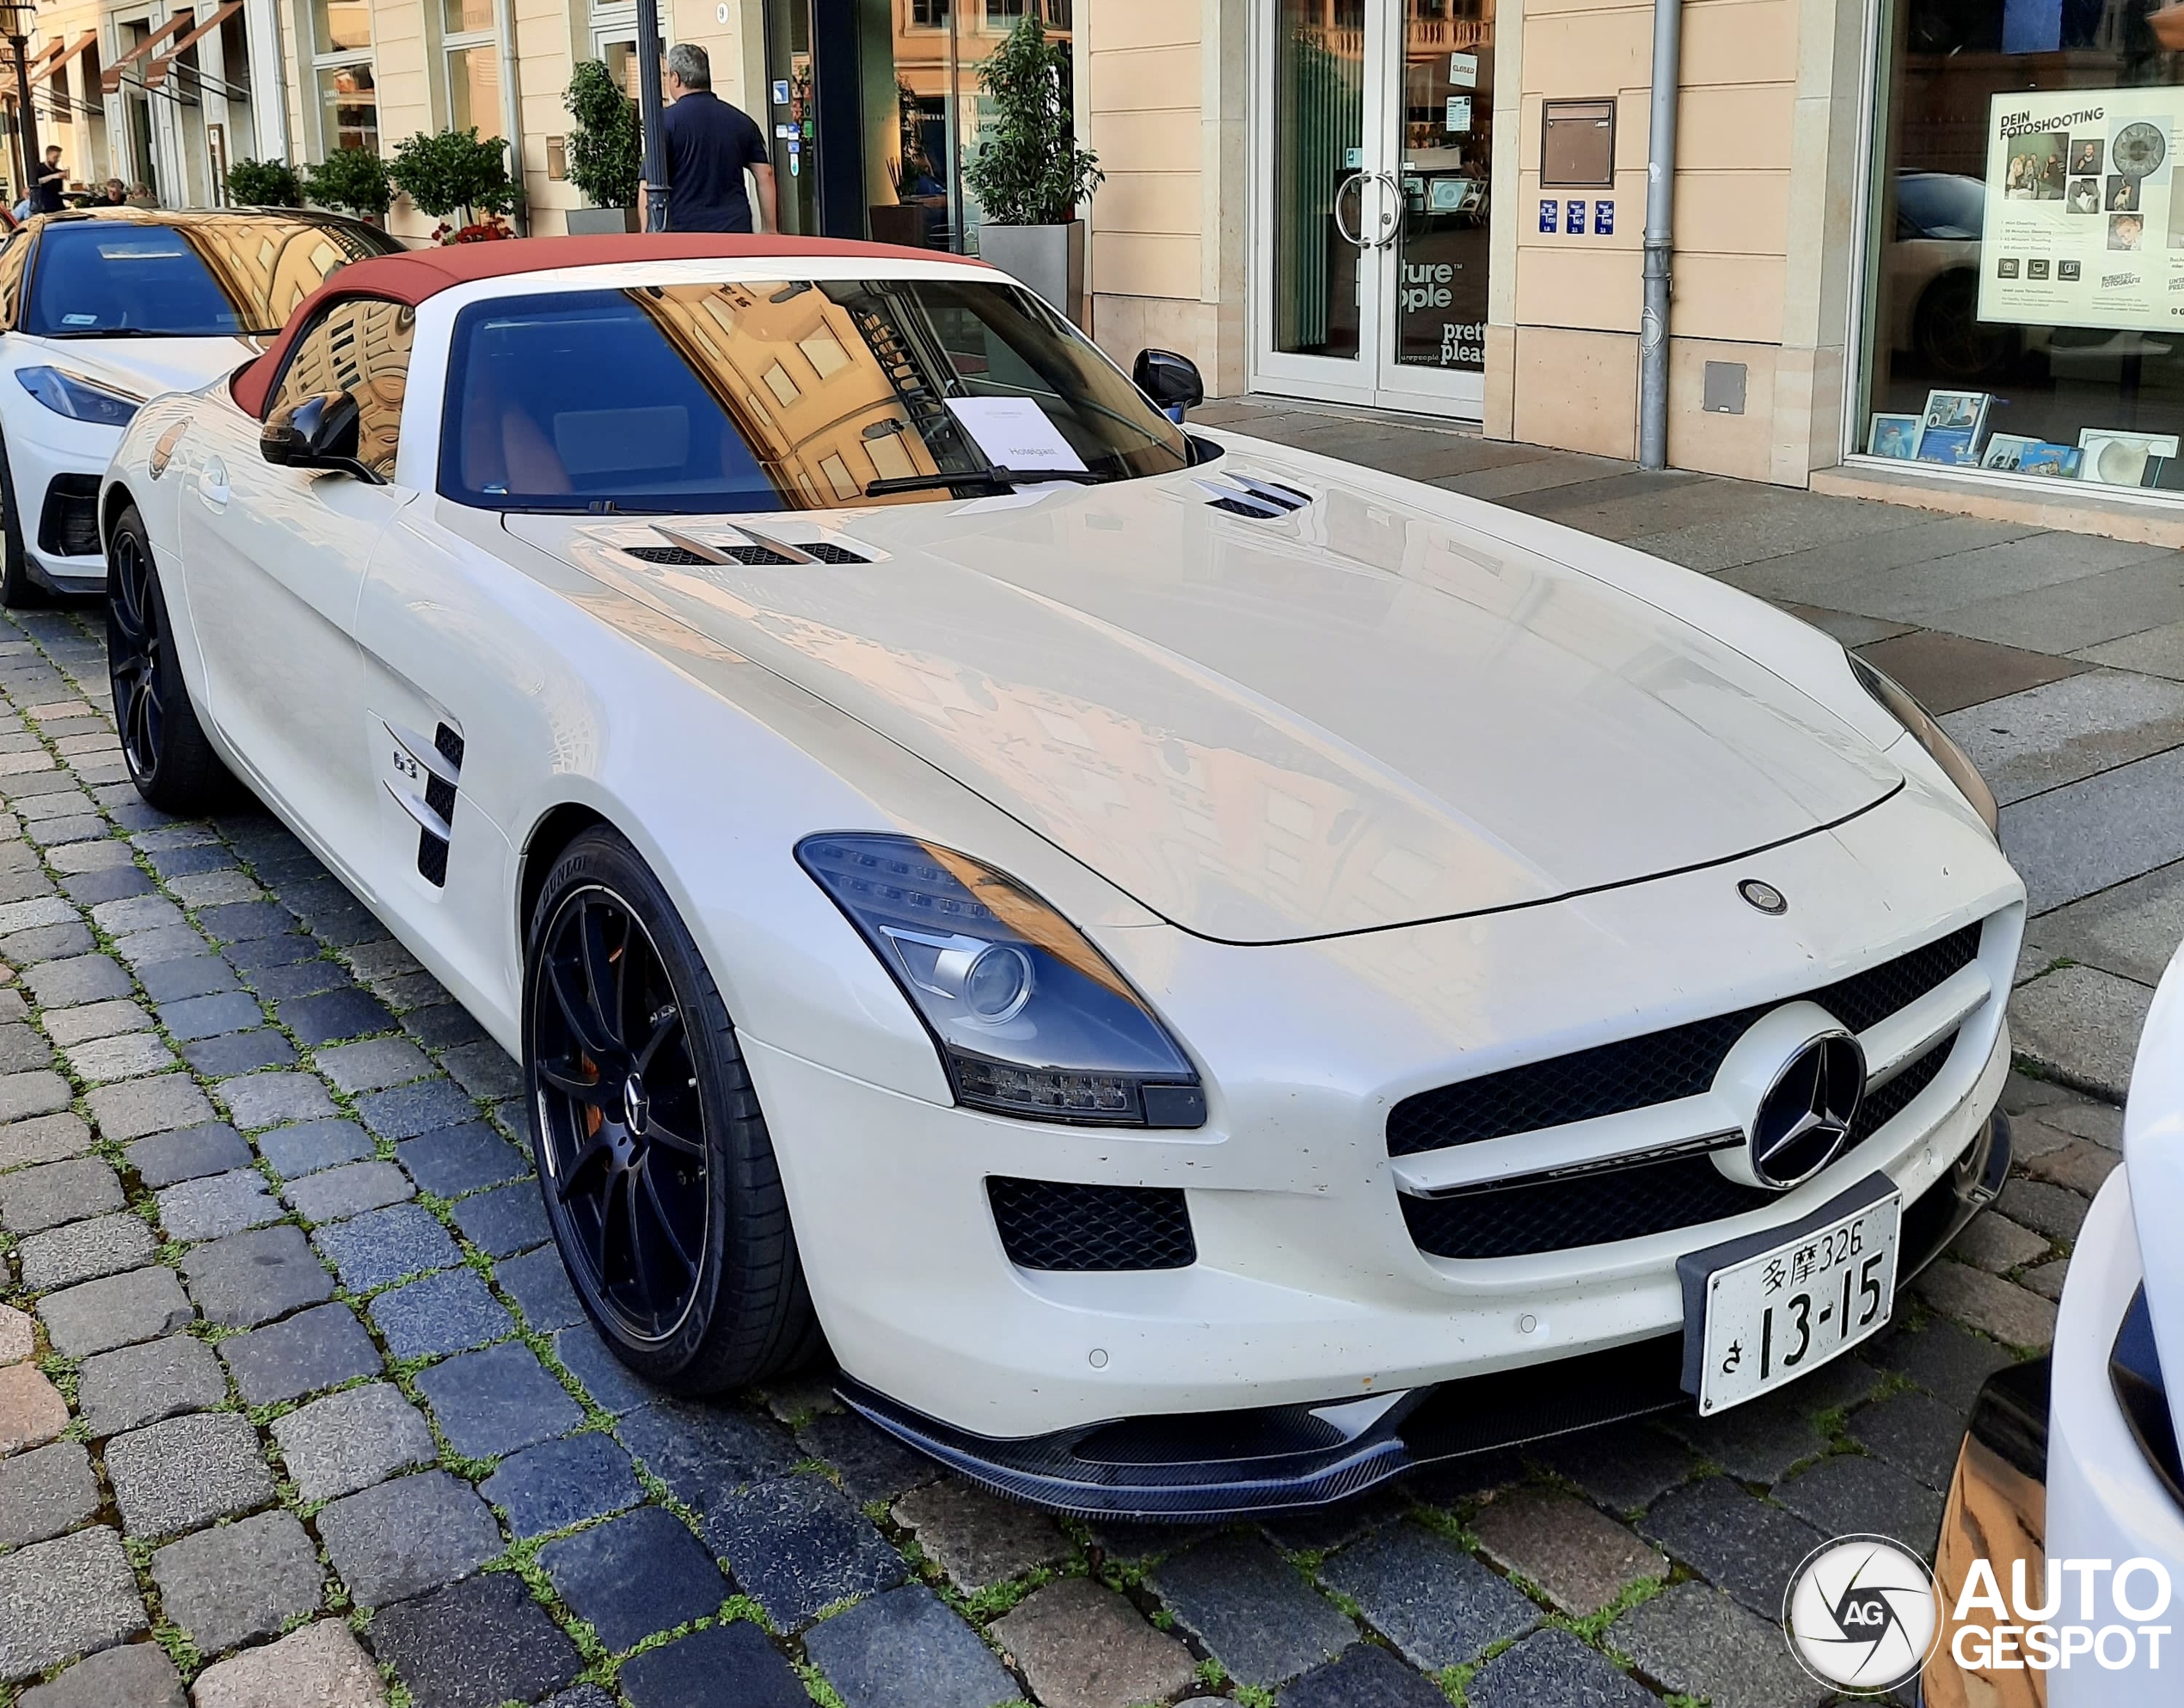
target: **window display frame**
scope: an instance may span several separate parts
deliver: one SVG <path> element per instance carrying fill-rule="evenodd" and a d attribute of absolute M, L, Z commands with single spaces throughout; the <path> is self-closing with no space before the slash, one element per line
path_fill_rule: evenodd
<path fill-rule="evenodd" d="M 2071 476 L 2028 475 L 1985 465 L 1986 446 L 1979 446 L 1978 461 L 1966 465 L 1874 454 L 1867 448 L 1880 391 L 1872 371 L 1889 353 L 1874 353 L 1872 343 L 1885 334 L 1880 269 L 1886 238 L 1880 228 L 1885 210 L 1878 194 L 1882 180 L 1886 91 L 1880 81 L 1891 70 L 1882 30 L 1889 0 L 1863 0 L 1852 206 L 1856 211 L 1850 236 L 1838 445 L 1841 468 L 1863 473 L 1883 473 L 1942 484 L 1973 486 L 2015 495 L 2038 495 L 2049 501 L 2080 501 L 2171 511 L 2184 508 L 2184 490 L 2109 483 Z M 2166 437 L 2144 431 L 2087 422 L 2080 430 L 2110 439 Z M 2170 86 L 2184 106 L 2184 79 Z M 1986 230 L 1982 224 L 1981 249 L 1984 268 Z M 1904 412 L 1889 408 L 1877 412 L 1889 417 Z"/>

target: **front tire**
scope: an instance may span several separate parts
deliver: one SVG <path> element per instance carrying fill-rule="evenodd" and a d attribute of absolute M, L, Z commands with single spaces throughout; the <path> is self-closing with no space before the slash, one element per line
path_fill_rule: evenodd
<path fill-rule="evenodd" d="M 30 574 L 18 504 L 4 440 L 0 439 L 0 605 L 11 609 L 37 608 L 48 603 L 46 592 Z"/>
<path fill-rule="evenodd" d="M 173 644 L 171 624 L 147 532 L 138 510 L 132 505 L 119 518 L 108 551 L 107 628 L 110 682 L 115 717 L 131 778 L 141 797 L 157 809 L 181 816 L 195 816 L 222 807 L 237 793 L 232 776 L 214 752 L 194 711 Z"/>
<path fill-rule="evenodd" d="M 647 1379 L 678 1394 L 704 1394 L 757 1381 L 807 1359 L 820 1344 L 770 1139 L 719 991 L 659 881 L 626 840 L 603 826 L 580 834 L 554 864 L 533 913 L 526 953 L 524 1053 L 544 1206 L 566 1268 L 589 1316 L 617 1356 Z"/>

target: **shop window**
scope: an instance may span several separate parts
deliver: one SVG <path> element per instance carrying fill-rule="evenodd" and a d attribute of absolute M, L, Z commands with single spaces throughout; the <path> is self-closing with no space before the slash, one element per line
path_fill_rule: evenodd
<path fill-rule="evenodd" d="M 370 48 L 372 45 L 371 8 L 365 0 L 314 0 L 313 15 L 316 50 L 321 54 Z"/>
<path fill-rule="evenodd" d="M 379 138 L 370 4 L 365 0 L 314 0 L 311 9 L 314 80 L 317 95 L 322 148 L 326 151 L 354 146 L 378 150 Z"/>
<path fill-rule="evenodd" d="M 377 151 L 379 143 L 375 75 L 369 61 L 319 68 L 317 77 L 324 146 L 328 151 L 350 147 L 365 147 Z"/>
<path fill-rule="evenodd" d="M 504 133 L 493 0 L 442 0 L 450 126 L 457 131 L 475 129 L 482 138 L 500 138 Z"/>
<path fill-rule="evenodd" d="M 1880 86 L 1876 108 L 1854 453 L 1994 476 L 2145 490 L 2184 491 L 2184 195 L 2175 138 L 2184 135 L 2184 54 L 2170 51 L 2150 22 L 2160 1 L 1881 0 Z"/>
<path fill-rule="evenodd" d="M 482 138 L 500 138 L 503 133 L 497 47 L 488 43 L 451 47 L 447 53 L 451 128 L 459 131 L 475 128 Z"/>

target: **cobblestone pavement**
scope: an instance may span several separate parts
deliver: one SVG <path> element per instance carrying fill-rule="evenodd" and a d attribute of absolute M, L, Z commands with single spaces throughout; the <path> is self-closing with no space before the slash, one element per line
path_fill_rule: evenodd
<path fill-rule="evenodd" d="M 261 814 L 179 824 L 144 808 L 126 783 L 107 714 L 96 609 L 23 614 L 0 637 L 0 1210 L 11 1304 L 0 1309 L 0 1698 L 29 1708 L 334 1708 L 404 1700 L 421 1707 L 840 1704 L 842 1708 L 1104 1708 L 1216 1696 L 1283 1708 L 1544 1708 L 1709 1699 L 1719 1708 L 1782 1708 L 1820 1700 L 1773 1627 L 1786 1570 L 1824 1534 L 1878 1529 L 1930 1543 L 1964 1412 L 1984 1375 L 2047 1339 L 2070 1243 L 2119 1142 L 2118 1110 L 2047 1081 L 2013 1078 L 2021 1175 L 1904 1306 L 1897 1329 L 1782 1395 L 1717 1420 L 1624 1426 L 1441 1471 L 1325 1512 L 1216 1531 L 1061 1523 L 970 1491 L 839 1411 L 822 1371 L 705 1406 L 665 1401 L 612 1362 L 586 1325 L 546 1238 L 506 1058 L 293 839 Z"/>

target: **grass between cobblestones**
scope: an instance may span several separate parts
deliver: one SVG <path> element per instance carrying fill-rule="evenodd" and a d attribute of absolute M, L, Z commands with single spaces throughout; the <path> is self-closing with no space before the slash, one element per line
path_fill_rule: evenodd
<path fill-rule="evenodd" d="M 1369 1496 L 1352 1505 L 1358 1521 L 1328 1514 L 1330 1539 L 1322 1545 L 1283 1546 L 1273 1536 L 1278 1527 L 1234 1527 L 1254 1537 L 1252 1546 L 1285 1562 L 1298 1594 L 1329 1607 L 1349 1624 L 1347 1642 L 1402 1653 L 1457 1708 L 1466 1708 L 1506 1668 L 1520 1666 L 1542 1632 L 1561 1631 L 1583 1644 L 1600 1670 L 1663 1700 L 1688 1708 L 1738 1680 L 1701 1677 L 1696 1657 L 1678 1652 L 1674 1633 L 1634 1635 L 1633 1618 L 1672 1589 L 1695 1585 L 1719 1602 L 1718 1616 L 1758 1646 L 1777 1642 L 1755 1604 L 1765 1599 L 1745 1584 L 1702 1529 L 1688 1533 L 1689 1558 L 1670 1546 L 1668 1572 L 1633 1576 L 1601 1606 L 1579 1610 L 1558 1606 L 1549 1587 L 1555 1579 L 1550 1538 L 1521 1538 L 1497 1551 L 1485 1545 L 1474 1522 L 1487 1506 L 1520 1490 L 1546 1495 L 1652 1538 L 1653 1519 L 1671 1499 L 1719 1484 L 1805 1525 L 1790 1485 L 1801 1472 L 1829 1459 L 1872 1459 L 1876 1452 L 1850 1433 L 1855 1420 L 1897 1396 L 1939 1392 L 1960 1411 L 1968 1403 L 1960 1371 L 2026 1355 L 2027 1349 L 2001 1347 L 1972 1330 L 1928 1318 L 1923 1307 L 1905 1300 L 1903 1323 L 1886 1345 L 1866 1349 L 1857 1367 L 1866 1379 L 1851 1392 L 1802 1412 L 1789 1405 L 1776 1433 L 1785 1446 L 1763 1441 L 1757 1449 L 1731 1426 L 1714 1431 L 1644 1428 L 1617 1435 L 1605 1470 L 1560 1459 L 1550 1443 L 1525 1460 L 1508 1457 L 1480 1487 L 1451 1494 L 1428 1472 L 1394 1495 Z M 961 1584 L 950 1576 L 951 1537 L 939 1530 L 923 1533 L 898 1516 L 900 1497 L 940 1473 L 914 1460 L 890 1461 L 880 1442 L 880 1471 L 860 1465 L 856 1453 L 816 1452 L 799 1437 L 835 1412 L 831 1401 L 787 1379 L 777 1389 L 724 1398 L 710 1409 L 733 1415 L 775 1447 L 783 1464 L 766 1476 L 821 1478 L 835 1487 L 898 1555 L 905 1582 L 926 1588 L 966 1632 L 973 1632 L 1020 1700 L 1034 1701 L 1035 1680 L 996 1625 L 1038 1605 L 1042 1591 L 1075 1579 L 1102 1584 L 1144 1622 L 1145 1637 L 1175 1656 L 1178 1668 L 1163 1699 L 1207 1690 L 1250 1708 L 1274 1708 L 1288 1678 L 1247 1679 L 1255 1636 L 1248 1618 L 1241 1637 L 1205 1607 L 1163 1593 L 1163 1567 L 1188 1561 L 1202 1538 L 1195 1530 L 1164 1534 L 1065 1521 L 1047 1557 L 997 1582 Z M 0 630 L 0 754 L 29 753 L 17 735 L 33 737 L 47 765 L 0 774 L 0 792 L 12 810 L 32 802 L 55 771 L 71 774 L 104 814 L 94 836 L 46 844 L 23 840 L 26 826 L 51 821 L 0 814 L 0 857 L 10 847 L 30 851 L 13 865 L 0 864 L 0 906 L 40 895 L 64 894 L 69 880 L 99 869 L 56 857 L 86 840 L 130 839 L 127 867 L 150 887 L 144 894 L 175 903 L 204 955 L 224 952 L 239 985 L 263 989 L 269 982 L 236 944 L 211 942 L 204 914 L 225 900 L 190 906 L 174 887 L 189 874 L 163 879 L 159 857 L 186 848 L 202 851 L 175 865 L 231 864 L 259 894 L 269 894 L 292 906 L 322 876 L 302 849 L 261 814 L 242 814 L 197 826 L 171 826 L 135 802 L 111 747 L 64 754 L 18 709 L 77 692 L 103 711 L 103 670 L 84 623 L 96 613 L 34 613 Z M 369 1650 L 380 1610 L 357 1604 L 321 1523 L 328 1508 L 354 1494 L 309 1500 L 273 1435 L 273 1425 L 326 1398 L 377 1382 L 388 1383 L 423 1417 L 435 1449 L 435 1468 L 472 1487 L 494 1475 L 532 1443 L 482 1457 L 461 1453 L 422 1379 L 469 1349 L 397 1357 L 371 1309 L 374 1303 L 440 1270 L 427 1268 L 355 1290 L 340 1281 L 328 1263 L 329 1304 L 351 1312 L 378 1355 L 379 1365 L 268 1403 L 247 1403 L 232 1364 L 219 1361 L 227 1392 L 208 1409 L 242 1416 L 256 1433 L 256 1452 L 274 1484 L 274 1509 L 293 1514 L 315 1550 L 319 1577 L 312 1607 L 289 1613 L 226 1653 L 203 1653 L 193 1636 L 169 1617 L 153 1564 L 175 1538 L 125 1535 L 121 1546 L 142 1607 L 132 1631 L 101 1634 L 156 1643 L 187 1683 L 233 1654 L 258 1648 L 322 1619 L 342 1621 Z M 552 1545 L 613 1524 L 616 1513 L 588 1517 L 536 1534 L 519 1536 L 509 1506 L 490 1508 L 501 1533 L 500 1551 L 468 1563 L 459 1573 L 511 1574 L 572 1650 L 575 1660 L 552 1691 L 589 1684 L 614 1693 L 627 1669 L 699 1633 L 737 1620 L 752 1624 L 771 1641 L 782 1668 L 822 1708 L 872 1708 L 880 1700 L 916 1708 L 918 1681 L 905 1679 L 899 1696 L 849 1700 L 806 1649 L 806 1637 L 865 1599 L 862 1590 L 829 1600 L 813 1614 L 786 1625 L 773 1618 L 736 1569 L 764 1573 L 764 1560 L 717 1558 L 727 1592 L 713 1611 L 647 1633 L 617 1652 L 558 1588 L 543 1558 Z M 299 1075 L 322 1091 L 333 1120 L 354 1122 L 370 1136 L 371 1157 L 407 1173 L 398 1138 L 371 1125 L 365 1100 L 381 1090 L 346 1091 L 318 1066 L 321 1050 L 376 1038 L 408 1039 L 424 1050 L 431 1080 L 449 1075 L 449 1054 L 473 1042 L 442 992 L 383 935 L 366 927 L 339 943 L 322 937 L 303 947 L 384 1003 L 393 1023 L 377 1031 L 313 1044 L 283 1017 L 279 1002 L 265 995 L 259 1023 L 293 1054 L 293 1062 L 265 1072 Z M 1456 1660 L 1426 1653 L 1435 1643 L 1414 1632 L 1407 1637 L 1402 1594 L 1346 1593 L 1326 1581 L 1330 1566 L 1405 1524 L 1444 1541 L 1524 1598 L 1525 1616 L 1506 1616 L 1502 1629 Z M 495 1343 L 525 1348 L 579 1410 L 579 1422 L 556 1435 L 623 1440 L 623 1417 L 592 1393 L 558 1354 L 555 1323 L 535 1323 L 494 1257 L 462 1231 L 458 1202 L 414 1183 L 415 1201 L 451 1240 L 459 1265 L 475 1274 L 514 1326 Z M 19 1019 L 41 1035 L 48 1030 L 49 1012 L 35 1000 L 35 969 L 43 962 L 88 952 L 129 967 L 130 943 L 102 926 L 89 902 L 71 905 L 93 946 L 54 957 L 34 952 L 58 938 L 0 937 L 0 957 L 8 967 L 0 987 L 0 1024 Z M 34 1356 L 71 1414 L 59 1439 L 89 1447 L 99 1485 L 96 1508 L 70 1519 L 65 1529 L 124 1530 L 122 1507 L 105 1466 L 105 1444 L 94 1439 L 78 1406 L 83 1363 L 54 1351 L 40 1319 Z M 80 1078 L 66 1048 L 54 1048 L 26 1073 L 52 1069 L 68 1082 L 71 1110 L 88 1125 L 92 1137 L 83 1152 L 112 1169 L 129 1210 L 162 1234 L 160 1197 L 130 1162 L 128 1145 L 101 1130 L 91 1095 L 99 1088 Z M 0 1684 L 0 1708 L 11 1708 L 26 1686 L 61 1675 L 83 1644 L 30 1625 L 8 1588 L 0 1587 L 0 1654 L 33 1657 Z M 135 968 L 129 992 L 150 1023 L 130 1030 L 158 1041 L 175 1060 L 166 1078 L 203 1089 L 218 1115 L 224 1083 L 198 1072 L 145 986 L 147 963 Z M 640 1453 L 630 1465 L 642 1501 L 671 1514 L 715 1551 L 707 1533 L 709 1517 Z M 256 1226 L 295 1227 L 308 1242 L 321 1227 L 288 1205 L 290 1187 L 257 1142 L 272 1127 L 244 1132 L 252 1147 L 251 1168 L 263 1179 L 279 1213 Z M 530 1155 L 518 1104 L 492 1094 L 474 1098 L 477 1116 Z M 35 1313 L 40 1302 L 15 1283 L 22 1238 L 0 1230 L 0 1253 L 12 1305 Z M 179 1330 L 218 1350 L 250 1329 L 214 1324 L 199 1315 Z M 194 1244 L 162 1238 L 150 1261 L 178 1271 L 190 1255 L 239 1228 Z M 408 1708 L 413 1693 L 390 1658 L 375 1661 L 390 1708 Z M 1614 1467 L 1614 1452 L 1666 1465 L 1636 1485 L 1620 1482 Z M 0 1586 L 13 1561 L 33 1562 L 48 1539 L 41 1535 L 0 1555 Z M 1438 1579 L 1403 1587 L 1426 1601 L 1450 1591 Z M 0 1170 L 13 1169 L 9 1127 L 0 1125 Z M 2035 1263 L 2067 1255 L 2067 1240 L 2044 1245 Z M 2028 1101 L 2061 1096 L 2061 1088 L 2036 1087 L 2021 1094 Z M 248 1514 L 234 1510 L 212 1521 L 218 1529 Z M 2027 1262 L 2004 1273 L 2011 1281 L 2035 1265 Z M 715 1508 L 733 1491 L 715 1491 L 707 1504 Z M 1264 1624 L 1277 1625 L 1283 1614 L 1269 1607 Z M 39 643 L 34 653 L 17 637 L 27 635 Z M 1817 1435 L 1817 1451 L 1794 1450 Z M 6 1625 L 12 1613 L 24 1628 Z"/>

